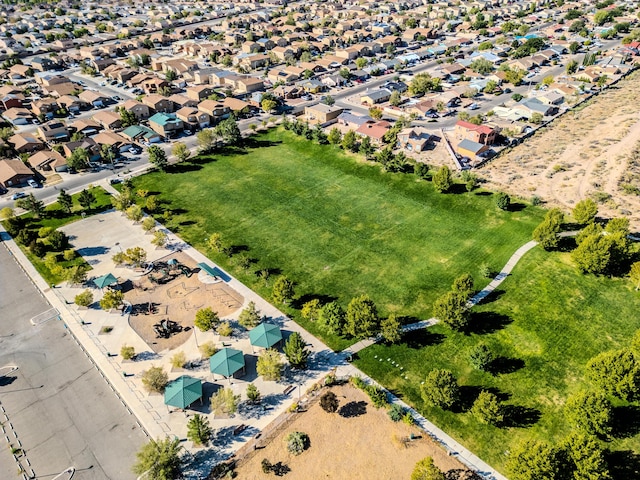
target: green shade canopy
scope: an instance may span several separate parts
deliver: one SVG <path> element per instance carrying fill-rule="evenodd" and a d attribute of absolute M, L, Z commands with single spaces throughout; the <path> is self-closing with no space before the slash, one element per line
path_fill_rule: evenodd
<path fill-rule="evenodd" d="M 93 280 L 94 284 L 99 288 L 103 288 L 112 284 L 117 283 L 117 278 L 112 274 L 110 273 L 103 276 L 97 278 Z"/>
<path fill-rule="evenodd" d="M 275 325 L 268 323 L 261 323 L 249 332 L 249 336 L 251 345 L 265 348 L 269 348 L 281 341 L 283 337 L 279 328 Z"/>
<path fill-rule="evenodd" d="M 164 401 L 165 405 L 170 405 L 184 409 L 196 401 L 202 398 L 202 384 L 200 379 L 191 377 L 184 375 L 173 381 L 166 386 L 164 394 Z"/>
<path fill-rule="evenodd" d="M 227 274 L 222 271 L 217 267 L 212 267 L 206 263 L 202 262 L 197 264 L 198 268 L 199 267 L 209 275 L 213 277 L 217 277 L 221 279 L 226 282 L 228 282 L 232 279 Z"/>
<path fill-rule="evenodd" d="M 229 377 L 239 370 L 243 369 L 245 365 L 244 355 L 242 351 L 229 348 L 224 348 L 210 358 L 210 371 L 215 374 L 219 374 L 224 376 Z"/>

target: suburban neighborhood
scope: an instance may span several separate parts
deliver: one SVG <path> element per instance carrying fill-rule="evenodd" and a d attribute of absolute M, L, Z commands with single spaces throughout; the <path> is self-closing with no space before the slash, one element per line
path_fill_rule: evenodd
<path fill-rule="evenodd" d="M 640 325 L 637 321 L 640 223 L 640 123 L 636 98 L 640 52 L 640 8 L 634 1 L 345 1 L 130 2 L 118 1 L 4 2 L 0 10 L 0 240 L 0 404 L 8 452 L 0 456 L 1 478 L 110 479 L 316 478 L 507 479 L 624 479 L 639 477 Z"/>

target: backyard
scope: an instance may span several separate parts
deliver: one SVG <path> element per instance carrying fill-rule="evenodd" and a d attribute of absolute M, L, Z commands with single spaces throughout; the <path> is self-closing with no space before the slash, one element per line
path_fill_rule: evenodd
<path fill-rule="evenodd" d="M 572 429 L 564 419 L 562 408 L 568 396 L 586 387 L 583 371 L 588 359 L 603 351 L 628 346 L 633 333 L 640 328 L 637 312 L 639 304 L 637 294 L 628 280 L 577 274 L 568 253 L 547 252 L 537 247 L 525 256 L 514 272 L 485 303 L 473 309 L 474 332 L 469 335 L 455 333 L 439 324 L 394 346 L 376 345 L 359 352 L 358 367 L 415 406 L 427 417 L 491 465 L 504 472 L 506 453 L 524 438 L 544 439 L 556 446 Z M 617 454 L 612 461 L 614 469 L 636 464 L 640 445 L 638 408 L 612 399 L 614 404 L 613 439 L 607 446 L 616 452 L 633 450 L 634 454 Z M 420 394 L 420 383 L 433 368 L 450 369 L 462 387 L 463 405 L 454 413 L 425 405 Z M 479 423 L 467 410 L 482 388 L 494 391 L 507 404 L 506 427 L 498 428 Z M 469 362 L 470 348 L 483 341 L 497 358 L 493 374 L 474 369 Z M 391 361 L 402 366 L 408 379 L 403 378 Z M 621 473 L 614 478 L 630 478 Z"/>
<path fill-rule="evenodd" d="M 297 305 L 314 297 L 325 301 L 336 299 L 345 306 L 353 296 L 366 293 L 375 301 L 382 316 L 392 313 L 407 317 L 428 318 L 435 298 L 446 290 L 456 275 L 469 271 L 483 287 L 480 271 L 482 263 L 499 268 L 519 246 L 529 240 L 533 229 L 541 219 L 541 210 L 515 202 L 511 211 L 499 210 L 491 193 L 479 190 L 469 193 L 459 184 L 448 194 L 437 193 L 430 182 L 417 180 L 413 174 L 383 173 L 380 168 L 328 145 L 318 145 L 280 129 L 249 139 L 246 149 L 229 148 L 215 155 L 198 157 L 174 167 L 167 172 L 156 172 L 133 179 L 134 190 L 143 189 L 158 197 L 163 208 L 173 214 L 168 222 L 159 215 L 160 221 L 264 296 L 269 297 L 274 275 L 284 274 L 296 283 Z M 315 324 L 297 319 L 312 333 L 320 335 L 334 349 L 344 348 L 349 342 L 319 331 Z M 218 232 L 234 254 L 230 257 L 207 247 L 207 237 Z M 256 274 L 262 270 L 269 271 L 272 279 L 266 282 Z M 238 258 L 248 259 L 248 268 L 242 268 Z"/>

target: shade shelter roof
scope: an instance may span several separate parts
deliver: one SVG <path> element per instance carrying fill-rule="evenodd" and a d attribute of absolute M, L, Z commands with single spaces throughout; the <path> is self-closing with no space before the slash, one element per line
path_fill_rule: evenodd
<path fill-rule="evenodd" d="M 103 288 L 112 284 L 117 283 L 117 279 L 113 274 L 109 273 L 105 275 L 104 275 L 93 280 L 94 284 L 99 288 Z"/>
<path fill-rule="evenodd" d="M 265 348 L 269 348 L 281 341 L 283 337 L 280 329 L 275 325 L 268 323 L 261 323 L 249 332 L 249 336 L 251 345 Z"/>
<path fill-rule="evenodd" d="M 209 275 L 213 277 L 217 277 L 221 279 L 226 282 L 230 282 L 231 278 L 217 267 L 212 267 L 206 263 L 202 262 L 197 264 L 198 268 L 199 267 Z"/>
<path fill-rule="evenodd" d="M 226 377 L 229 377 L 245 367 L 244 355 L 242 351 L 225 347 L 210 358 L 210 370 L 212 373 L 222 375 Z"/>
<path fill-rule="evenodd" d="M 164 394 L 164 404 L 173 406 L 184 409 L 196 401 L 202 398 L 202 384 L 200 379 L 184 375 L 171 382 L 166 386 Z"/>

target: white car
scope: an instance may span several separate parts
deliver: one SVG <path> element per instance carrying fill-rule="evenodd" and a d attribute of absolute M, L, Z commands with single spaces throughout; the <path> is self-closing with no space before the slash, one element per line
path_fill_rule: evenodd
<path fill-rule="evenodd" d="M 34 188 L 39 188 L 39 184 L 34 180 L 33 179 L 29 179 L 27 182 L 29 186 L 30 186 Z"/>

